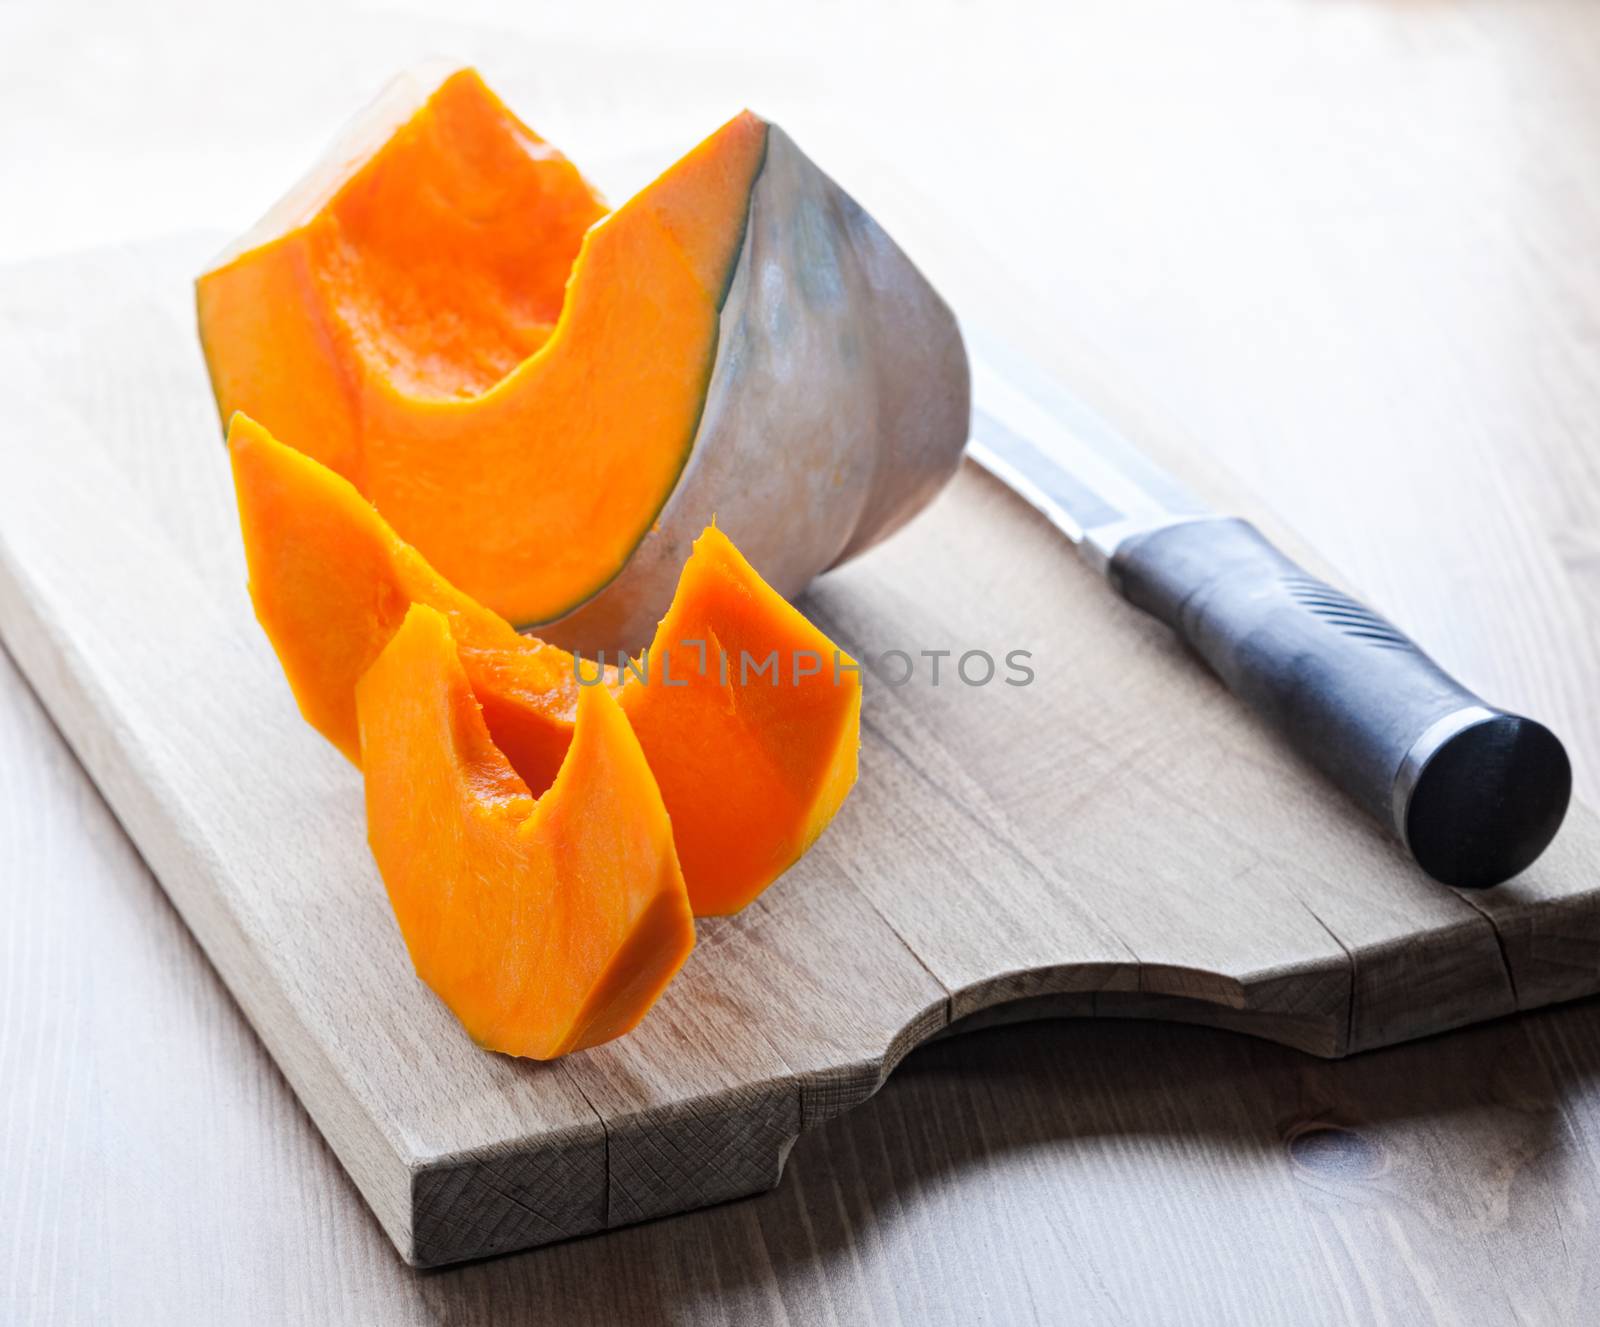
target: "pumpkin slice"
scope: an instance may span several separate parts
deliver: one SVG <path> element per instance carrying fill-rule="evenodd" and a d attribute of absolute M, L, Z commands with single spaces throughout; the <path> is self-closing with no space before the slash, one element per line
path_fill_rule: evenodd
<path fill-rule="evenodd" d="M 890 239 L 777 128 L 744 111 L 611 214 L 568 161 L 516 119 L 470 69 L 406 77 L 361 118 L 320 167 L 198 280 L 201 337 L 223 420 L 242 410 L 350 480 L 445 578 L 497 613 L 573 649 L 638 651 L 665 610 L 692 542 L 714 516 L 781 594 L 796 595 L 814 575 L 885 536 L 927 503 L 959 463 L 968 421 L 968 368 L 952 314 Z"/>
<path fill-rule="evenodd" d="M 418 603 L 356 688 L 370 842 L 416 970 L 482 1047 L 545 1060 L 613 1039 L 635 1027 L 685 960 L 694 944 L 693 922 L 665 807 L 633 730 L 606 687 L 589 688 L 579 700 L 572 741 L 552 786 L 536 799 L 493 743 L 442 613 Z"/>
<path fill-rule="evenodd" d="M 650 759 L 678 832 L 678 851 L 698 915 L 736 912 L 806 852 L 836 812 L 856 779 L 861 693 L 855 662 L 791 605 L 765 585 L 724 534 L 711 526 L 697 539 L 672 603 L 637 671 L 625 671 L 619 699 Z"/>
<path fill-rule="evenodd" d="M 718 316 L 742 232 L 748 193 L 764 148 L 765 126 L 747 114 L 727 124 L 654 185 L 609 216 L 569 163 L 518 121 L 470 70 L 446 77 L 388 136 L 360 127 L 354 137 L 378 145 L 338 170 L 325 167 L 198 282 L 201 334 L 225 417 L 238 408 L 268 422 L 279 437 L 352 478 L 406 539 L 423 549 L 450 580 L 517 622 L 541 623 L 584 601 L 615 576 L 659 512 L 691 447 L 716 349 Z M 396 120 L 394 96 L 367 120 L 387 128 Z"/>
<path fill-rule="evenodd" d="M 668 808 L 693 907 L 699 915 L 737 911 L 800 857 L 841 805 L 856 777 L 861 685 L 852 660 L 765 583 L 719 530 L 705 530 L 684 567 L 670 610 L 640 661 L 618 673 L 527 636 L 450 584 L 396 534 L 348 482 L 240 415 L 230 428 L 230 449 L 254 609 L 277 653 L 304 718 L 355 762 L 361 759 L 354 689 L 416 601 L 444 613 L 492 739 L 527 785 L 536 792 L 550 784 L 566 755 L 582 694 L 610 690 L 635 729 Z"/>

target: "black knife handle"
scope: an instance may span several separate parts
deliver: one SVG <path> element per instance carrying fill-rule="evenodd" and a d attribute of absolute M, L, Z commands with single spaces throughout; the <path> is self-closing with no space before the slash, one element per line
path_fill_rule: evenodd
<path fill-rule="evenodd" d="M 1447 674 L 1393 625 L 1355 600 L 1307 573 L 1244 520 L 1206 517 L 1130 535 L 1118 543 L 1108 565 L 1112 582 L 1130 602 L 1171 626 L 1203 658 L 1233 692 L 1253 707 L 1300 752 L 1398 836 L 1426 872 L 1446 884 L 1468 888 L 1490 887 L 1520 872 L 1537 858 L 1558 831 L 1571 795 L 1571 767 L 1562 743 L 1544 725 L 1490 706 Z"/>

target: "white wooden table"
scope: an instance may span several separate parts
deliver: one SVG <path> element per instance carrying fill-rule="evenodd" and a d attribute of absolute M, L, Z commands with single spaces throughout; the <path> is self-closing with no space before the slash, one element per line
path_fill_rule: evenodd
<path fill-rule="evenodd" d="M 495 11 L 484 3 L 371 8 L 43 5 L 0 4 L 0 259 L 251 220 L 345 114 L 397 67 L 428 51 L 473 58 L 541 131 L 626 184 L 747 101 L 787 126 L 887 224 L 954 299 L 998 304 L 1055 366 L 1108 382 L 1237 473 L 1471 685 L 1548 719 L 1570 740 L 1583 796 L 1600 800 L 1600 13 L 1586 3 L 1421 5 L 1124 0 L 1079 5 L 657 6 Z M 943 1042 L 913 1055 L 874 1102 L 801 1141 L 775 1194 L 731 1207 L 440 1274 L 411 1273 L 399 1261 L 14 669 L 0 665 L 0 1321 L 904 1321 L 1576 1320 L 1600 1286 L 1600 1008 L 1574 1005 L 1332 1065 L 1225 1034 L 1156 1025 L 1044 1024 Z"/>

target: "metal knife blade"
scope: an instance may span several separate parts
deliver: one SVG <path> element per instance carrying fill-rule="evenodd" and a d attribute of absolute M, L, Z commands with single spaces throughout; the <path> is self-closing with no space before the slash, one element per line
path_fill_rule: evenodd
<path fill-rule="evenodd" d="M 1076 545 L 1091 563 L 1104 571 L 1116 544 L 1131 534 L 1215 514 L 1176 479 L 1142 455 L 1093 410 L 1023 358 L 982 332 L 967 332 L 974 401 L 969 455 L 1039 510 Z"/>
<path fill-rule="evenodd" d="M 1240 698 L 1395 835 L 1430 876 L 1457 887 L 1486 888 L 1522 871 L 1542 853 L 1562 823 L 1571 791 L 1571 767 L 1560 739 L 1536 721 L 1493 707 L 1456 681 L 1392 624 L 1350 596 L 1307 573 L 1246 522 L 1210 510 L 1067 391 L 993 338 L 967 330 L 975 401 L 969 455 L 1051 520 L 1125 599 L 1171 626 Z"/>

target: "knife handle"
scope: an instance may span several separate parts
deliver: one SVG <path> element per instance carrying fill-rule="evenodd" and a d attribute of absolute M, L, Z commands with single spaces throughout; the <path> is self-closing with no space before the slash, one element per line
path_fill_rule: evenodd
<path fill-rule="evenodd" d="M 1395 833 L 1426 872 L 1443 883 L 1465 888 L 1491 887 L 1530 866 L 1554 837 L 1566 812 L 1571 790 L 1571 766 L 1560 740 L 1544 725 L 1491 706 L 1448 675 L 1397 628 L 1362 604 L 1307 573 L 1244 520 L 1206 517 L 1129 535 L 1115 547 L 1107 571 L 1126 600 L 1171 626 L 1237 695 L 1259 712 L 1290 744 Z"/>

